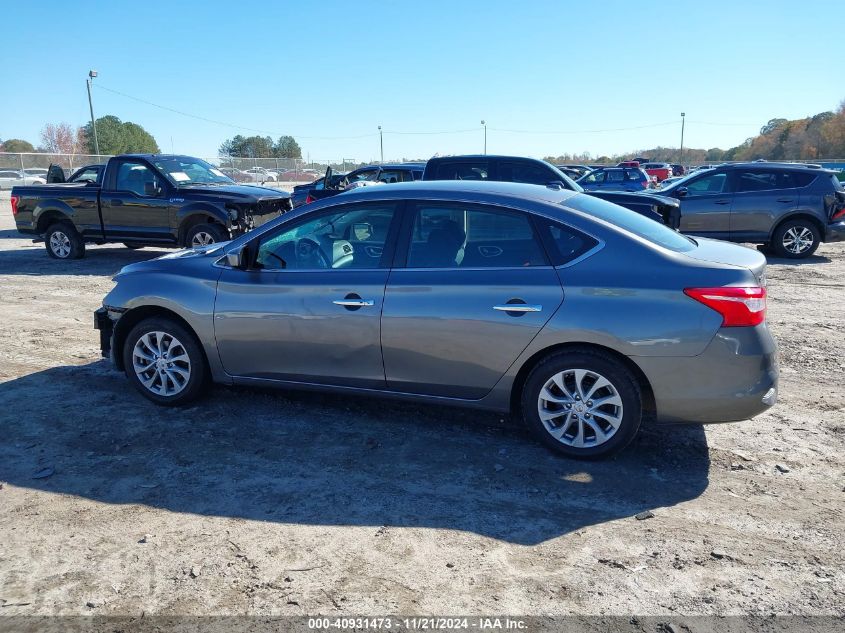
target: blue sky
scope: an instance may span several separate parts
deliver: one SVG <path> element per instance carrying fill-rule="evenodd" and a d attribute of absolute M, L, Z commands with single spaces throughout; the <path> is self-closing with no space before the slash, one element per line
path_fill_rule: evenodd
<path fill-rule="evenodd" d="M 0 138 L 20 137 L 36 143 L 45 122 L 85 123 L 89 116 L 84 80 L 90 67 L 99 71 L 94 90 L 95 115 L 111 114 L 142 125 L 155 136 L 162 149 L 209 157 L 226 137 L 255 132 L 189 118 L 110 92 L 106 88 L 173 109 L 274 135 L 292 134 L 312 159 L 378 159 L 378 125 L 383 126 L 385 159 L 426 158 L 434 154 L 480 152 L 483 148 L 482 118 L 488 122 L 488 152 L 537 156 L 586 151 L 598 154 L 680 144 L 680 111 L 687 113 L 685 147 L 730 147 L 753 135 L 771 117 L 797 118 L 836 108 L 845 97 L 842 62 L 835 35 L 842 21 L 841 4 L 832 0 L 667 2 L 471 1 L 334 2 L 169 2 L 152 0 L 67 3 L 40 1 L 38 7 L 23 1 L 3 4 L 5 62 L 0 70 Z"/>

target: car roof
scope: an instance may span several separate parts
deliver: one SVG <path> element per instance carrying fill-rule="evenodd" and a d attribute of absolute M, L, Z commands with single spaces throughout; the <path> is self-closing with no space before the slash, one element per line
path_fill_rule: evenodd
<path fill-rule="evenodd" d="M 385 169 L 383 168 L 396 169 L 398 168 L 411 169 L 417 168 L 424 169 L 426 163 L 412 162 L 407 163 L 395 163 L 373 164 L 363 166 L 354 170 L 357 171 L 361 169 L 380 168 Z"/>
<path fill-rule="evenodd" d="M 493 181 L 434 180 L 436 181 L 418 181 L 357 188 L 327 199 L 338 202 L 342 199 L 350 203 L 354 200 L 379 198 L 384 199 L 425 199 L 427 195 L 433 194 L 440 198 L 447 198 L 451 195 L 458 199 L 464 194 L 475 195 L 493 195 L 544 202 L 558 203 L 580 194 L 576 191 L 555 187 L 529 184 Z"/>

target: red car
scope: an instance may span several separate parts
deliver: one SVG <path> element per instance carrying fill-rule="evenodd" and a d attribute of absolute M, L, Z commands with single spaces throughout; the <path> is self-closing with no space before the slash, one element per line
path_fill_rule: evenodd
<path fill-rule="evenodd" d="M 658 182 L 661 182 L 673 176 L 673 170 L 671 165 L 666 163 L 645 163 L 642 167 L 649 176 L 653 176 L 657 178 Z"/>

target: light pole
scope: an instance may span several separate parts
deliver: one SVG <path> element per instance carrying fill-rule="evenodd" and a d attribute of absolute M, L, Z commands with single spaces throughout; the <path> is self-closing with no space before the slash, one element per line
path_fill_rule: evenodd
<path fill-rule="evenodd" d="M 486 156 L 487 152 L 487 129 L 485 120 L 481 120 L 481 123 L 484 128 L 484 153 Z"/>
<path fill-rule="evenodd" d="M 383 165 L 384 161 L 383 146 L 383 137 L 382 126 L 379 125 L 378 127 L 380 138 L 380 153 L 381 161 L 380 161 Z"/>
<path fill-rule="evenodd" d="M 89 70 L 89 77 L 86 81 L 88 95 L 89 105 L 93 135 L 94 137 L 95 153 L 99 156 L 99 149 L 97 133 L 93 108 L 92 101 L 91 88 L 93 80 L 99 74 L 94 70 Z"/>
<path fill-rule="evenodd" d="M 685 113 L 683 112 L 681 113 L 682 121 L 681 137 L 680 146 L 679 157 L 679 161 L 683 166 L 683 143 L 684 139 L 685 117 Z"/>

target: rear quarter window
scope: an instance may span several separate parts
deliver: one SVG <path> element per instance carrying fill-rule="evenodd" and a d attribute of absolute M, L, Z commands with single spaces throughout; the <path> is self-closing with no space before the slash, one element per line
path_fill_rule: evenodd
<path fill-rule="evenodd" d="M 694 241 L 656 221 L 625 208 L 601 199 L 587 195 L 581 195 L 576 198 L 562 201 L 560 205 L 569 206 L 570 200 L 573 200 L 572 208 L 610 223 L 649 242 L 675 252 L 687 252 L 693 250 L 696 245 Z"/>

